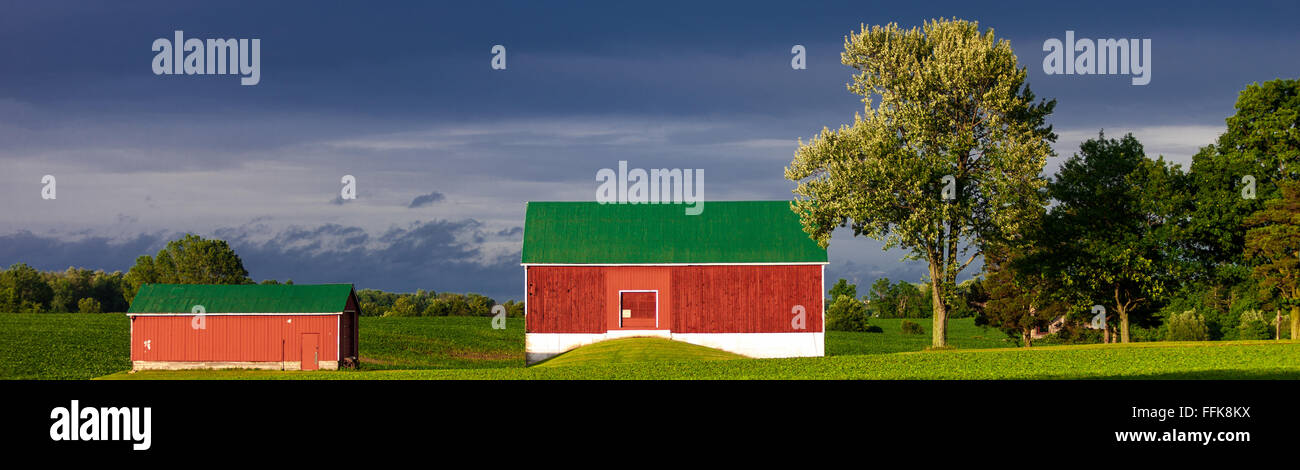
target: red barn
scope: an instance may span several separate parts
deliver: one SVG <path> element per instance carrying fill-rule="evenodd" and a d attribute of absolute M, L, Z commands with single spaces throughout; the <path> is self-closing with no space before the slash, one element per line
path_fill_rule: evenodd
<path fill-rule="evenodd" d="M 531 202 L 527 204 L 522 260 L 526 287 L 526 346 L 528 363 L 536 362 L 576 347 L 608 339 L 632 336 L 656 336 L 726 350 L 752 357 L 820 356 L 824 355 L 823 274 L 827 252 L 807 236 L 787 201 L 708 202 L 703 214 L 686 215 L 681 204 L 601 204 L 593 202 Z"/>
<path fill-rule="evenodd" d="M 127 314 L 131 322 L 131 357 L 133 370 L 152 369 L 204 369 L 231 368 L 293 370 L 335 369 L 356 364 L 358 359 L 358 303 L 351 284 L 297 285 L 204 285 L 146 284 L 136 295 Z"/>

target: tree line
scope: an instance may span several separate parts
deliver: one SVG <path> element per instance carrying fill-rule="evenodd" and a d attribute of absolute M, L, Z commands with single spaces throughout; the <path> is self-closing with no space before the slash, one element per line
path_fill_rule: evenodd
<path fill-rule="evenodd" d="M 15 313 L 84 313 L 125 312 L 141 286 L 151 283 L 188 284 L 254 284 L 241 259 L 225 241 L 189 234 L 172 241 L 154 255 L 141 255 L 126 273 L 71 267 L 64 271 L 40 271 L 24 263 L 17 263 L 0 271 L 0 312 Z M 412 293 L 395 293 L 372 289 L 363 289 L 356 291 L 362 314 L 368 316 L 447 316 L 468 315 L 489 316 L 497 303 L 494 299 L 478 294 L 439 293 L 423 290 Z M 509 300 L 503 304 L 509 316 L 523 317 L 523 303 Z M 280 284 L 278 280 L 268 279 L 259 284 Z M 293 280 L 286 280 L 284 284 L 293 284 Z"/>
<path fill-rule="evenodd" d="M 828 329 L 846 331 L 873 332 L 878 330 L 870 325 L 870 318 L 900 318 L 913 319 L 930 318 L 933 310 L 933 300 L 931 288 L 927 283 L 915 283 L 904 281 L 893 282 L 887 278 L 880 278 L 873 282 L 866 293 L 859 297 L 856 285 L 845 279 L 839 279 L 829 290 L 826 316 Z M 954 309 L 950 316 L 954 318 L 963 318 L 975 316 L 978 312 L 975 308 L 963 304 Z M 972 280 L 958 285 L 958 290 L 964 295 L 974 285 Z"/>
<path fill-rule="evenodd" d="M 472 293 L 464 294 L 418 290 L 414 293 L 394 293 L 371 289 L 365 289 L 356 291 L 363 314 L 367 316 L 411 317 L 416 316 L 493 316 L 492 308 L 498 303 L 493 299 L 480 294 Z M 505 308 L 508 317 L 522 318 L 524 314 L 524 303 L 513 300 L 508 300 L 500 305 Z"/>
<path fill-rule="evenodd" d="M 1099 341 L 1245 339 L 1293 337 L 1300 328 L 1300 129 L 1300 81 L 1283 79 L 1248 85 L 1239 95 L 1225 132 L 1195 155 L 1188 170 L 1147 154 L 1133 134 L 1111 139 L 1101 130 L 1049 176 L 1042 174 L 1057 137 L 1045 118 L 1055 109 L 1055 100 L 1038 100 L 1031 91 L 1009 43 L 974 23 L 957 19 L 928 21 L 923 27 L 904 30 L 893 24 L 862 29 L 846 38 L 842 62 L 856 70 L 848 86 L 867 106 L 852 122 L 801 143 L 785 176 L 797 184 L 792 205 L 810 236 L 825 247 L 838 226 L 909 251 L 909 258 L 927 262 L 933 347 L 947 346 L 946 321 L 965 308 L 974 309 L 980 323 L 999 328 L 1029 345 L 1036 331 L 1058 329 L 1059 335 L 1100 336 Z M 975 259 L 983 259 L 983 270 L 964 286 L 956 280 Z M 839 305 L 832 295 L 828 315 Z"/>

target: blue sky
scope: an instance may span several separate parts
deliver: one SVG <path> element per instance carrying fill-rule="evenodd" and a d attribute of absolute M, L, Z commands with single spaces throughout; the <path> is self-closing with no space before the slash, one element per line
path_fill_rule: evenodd
<path fill-rule="evenodd" d="M 154 252 L 177 233 L 192 232 L 229 239 L 255 277 L 345 283 L 394 290 L 481 291 L 502 299 L 519 296 L 522 282 L 518 259 L 524 200 L 592 200 L 595 172 L 626 159 L 632 167 L 705 168 L 707 199 L 785 199 L 793 186 L 781 176 L 800 138 L 848 121 L 861 105 L 844 87 L 851 71 L 838 63 L 844 36 L 864 23 L 912 26 L 935 16 L 973 19 L 1011 41 L 1037 95 L 1059 100 L 1051 121 L 1061 136 L 1056 153 L 1066 157 L 1103 127 L 1111 136 L 1133 131 L 1149 151 L 1182 163 L 1220 132 L 1237 93 L 1248 83 L 1298 75 L 1300 53 L 1296 3 L 940 2 L 899 6 L 900 2 L 696 2 L 638 4 L 531 2 L 399 3 L 343 2 L 212 3 L 208 4 L 36 2 L 5 5 L 0 30 L 0 265 L 23 261 L 46 270 L 78 266 L 125 271 L 139 254 Z M 242 87 L 234 76 L 155 76 L 150 43 L 179 29 L 192 38 L 260 38 L 261 83 Z M 1044 75 L 1042 43 L 1070 31 L 1087 38 L 1151 38 L 1153 78 L 1148 86 L 1131 86 L 1126 76 Z M 879 276 L 919 281 L 925 266 L 844 232 L 832 239 L 829 275 L 867 283 Z M 340 176 L 357 176 L 358 200 L 339 202 Z M 807 70 L 790 70 L 790 47 L 797 43 L 807 47 Z M 57 176 L 58 199 L 41 200 L 41 175 Z M 491 46 L 507 46 L 507 70 L 491 70 Z M 1063 157 L 1049 159 L 1049 173 Z"/>

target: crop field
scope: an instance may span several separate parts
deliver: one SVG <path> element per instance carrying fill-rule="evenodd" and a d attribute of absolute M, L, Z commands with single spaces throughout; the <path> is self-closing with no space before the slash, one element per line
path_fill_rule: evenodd
<path fill-rule="evenodd" d="M 1016 348 L 998 331 L 975 327 L 971 318 L 950 321 L 950 341 L 957 349 L 926 352 L 930 335 L 903 335 L 897 319 L 872 319 L 883 333 L 828 332 L 826 358 L 766 359 L 733 358 L 729 353 L 655 339 L 638 339 L 594 345 L 525 369 L 523 359 L 523 321 L 510 318 L 505 330 L 493 330 L 487 317 L 361 318 L 361 370 L 302 372 L 262 371 L 150 371 L 128 374 L 129 323 L 121 314 L 0 314 L 0 379 L 83 379 L 101 377 L 112 379 L 1018 379 L 1111 378 L 1300 379 L 1300 341 L 1174 342 Z M 928 321 L 916 321 L 928 330 Z"/>
<path fill-rule="evenodd" d="M 20 314 L 2 313 L 0 317 L 0 379 L 88 379 L 130 368 L 129 351 L 130 324 L 123 314 Z"/>

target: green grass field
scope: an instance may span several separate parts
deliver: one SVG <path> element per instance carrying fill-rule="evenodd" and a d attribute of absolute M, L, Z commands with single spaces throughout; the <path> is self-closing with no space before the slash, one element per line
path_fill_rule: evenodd
<path fill-rule="evenodd" d="M 563 367 L 656 362 L 702 361 L 737 359 L 745 359 L 741 355 L 706 347 L 660 338 L 627 338 L 597 343 L 571 351 L 535 365 L 535 367 Z"/>
<path fill-rule="evenodd" d="M 150 371 L 128 374 L 129 324 L 121 314 L 0 314 L 0 379 L 82 379 L 100 377 L 111 379 L 1004 379 L 1127 378 L 1300 379 L 1300 342 L 1284 341 L 1149 343 L 1017 348 L 999 332 L 974 326 L 972 319 L 955 319 L 948 325 L 954 350 L 926 351 L 930 335 L 902 335 L 897 319 L 872 319 L 884 333 L 827 333 L 827 358 L 702 360 L 735 357 L 729 353 L 658 339 L 639 339 L 601 343 L 567 353 L 534 367 L 523 367 L 523 320 L 510 319 L 505 330 L 491 330 L 489 319 L 467 317 L 361 318 L 361 370 L 302 372 L 262 371 Z"/>
<path fill-rule="evenodd" d="M 452 369 L 286 372 L 272 371 L 149 371 L 132 374 L 120 373 L 105 377 L 111 379 L 481 379 L 493 380 L 548 379 L 1074 379 L 1093 378 L 1124 379 L 1300 379 L 1300 343 L 1282 342 L 1232 342 L 1139 343 L 1122 345 L 1057 346 L 1041 348 L 926 351 L 888 354 L 834 356 L 821 358 L 709 360 L 619 363 L 501 369 Z"/>
<path fill-rule="evenodd" d="M 931 319 L 926 318 L 910 320 L 921 325 L 926 334 L 918 335 L 914 334 L 906 335 L 901 333 L 901 325 L 904 319 L 891 319 L 871 318 L 870 324 L 881 327 L 883 333 L 866 333 L 831 331 L 826 332 L 826 355 L 843 355 L 882 354 L 904 352 L 922 351 L 931 345 Z M 959 349 L 974 349 L 1016 347 L 1016 343 L 1009 340 L 1005 334 L 997 330 L 976 326 L 972 318 L 950 319 L 948 326 L 949 344 Z"/>

